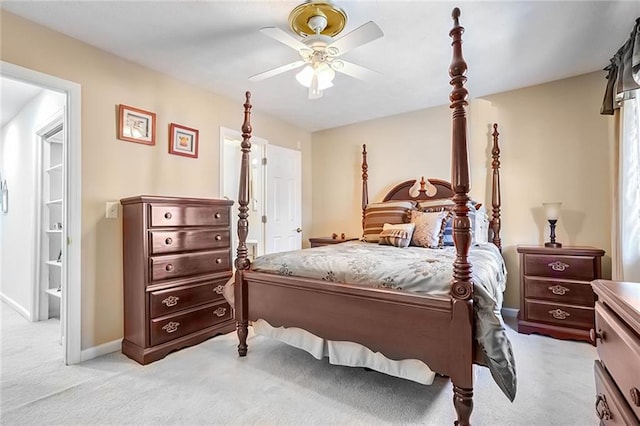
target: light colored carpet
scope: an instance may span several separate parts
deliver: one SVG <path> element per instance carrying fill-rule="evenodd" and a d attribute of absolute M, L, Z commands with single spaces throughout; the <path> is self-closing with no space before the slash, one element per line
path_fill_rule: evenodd
<path fill-rule="evenodd" d="M 356 368 L 333 366 L 313 358 L 305 352 L 259 336 L 250 336 L 248 357 L 237 358 L 235 334 L 220 336 L 193 347 L 172 354 L 164 359 L 143 367 L 117 352 L 74 366 L 62 366 L 60 352 L 52 349 L 57 334 L 51 332 L 48 340 L 38 332 L 52 324 L 29 324 L 3 303 L 2 324 L 0 422 L 7 425 L 167 424 L 178 425 L 220 424 L 301 425 L 347 424 L 352 425 L 399 424 L 450 425 L 455 419 L 450 381 L 438 377 L 431 387 Z M 472 422 L 476 425 L 597 425 L 593 404 L 595 396 L 592 368 L 596 353 L 592 346 L 584 343 L 562 341 L 540 336 L 524 336 L 509 329 L 518 368 L 519 388 L 515 402 L 511 404 L 494 383 L 487 369 L 478 368 Z"/>

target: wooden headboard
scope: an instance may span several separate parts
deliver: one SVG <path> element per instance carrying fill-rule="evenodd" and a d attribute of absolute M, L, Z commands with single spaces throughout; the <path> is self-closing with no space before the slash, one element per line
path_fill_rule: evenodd
<path fill-rule="evenodd" d="M 408 180 L 401 183 L 392 188 L 383 199 L 383 202 L 394 200 L 405 200 L 418 201 L 438 199 L 445 199 L 452 198 L 454 194 L 450 183 L 440 179 L 431 178 L 425 181 L 424 177 L 421 177 L 420 186 L 417 196 L 412 196 L 410 192 L 411 188 L 415 185 L 417 180 Z M 431 185 L 427 189 L 427 183 Z"/>

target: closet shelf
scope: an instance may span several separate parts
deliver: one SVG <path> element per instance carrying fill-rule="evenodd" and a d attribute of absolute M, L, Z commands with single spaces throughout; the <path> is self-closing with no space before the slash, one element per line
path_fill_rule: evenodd
<path fill-rule="evenodd" d="M 46 264 L 52 266 L 60 267 L 62 266 L 62 262 L 52 261 L 47 261 Z"/>
<path fill-rule="evenodd" d="M 57 200 L 52 200 L 45 203 L 48 205 L 61 205 L 62 203 L 62 199 L 55 199 Z"/>
<path fill-rule="evenodd" d="M 46 293 L 52 296 L 59 298 L 61 298 L 61 290 L 55 289 L 46 289 L 45 292 Z"/>

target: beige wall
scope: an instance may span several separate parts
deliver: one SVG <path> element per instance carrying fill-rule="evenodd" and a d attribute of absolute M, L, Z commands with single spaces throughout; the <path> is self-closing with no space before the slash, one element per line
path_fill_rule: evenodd
<path fill-rule="evenodd" d="M 502 157 L 502 230 L 504 252 L 509 274 L 504 306 L 517 307 L 519 303 L 519 271 L 516 244 L 540 244 L 547 240 L 548 232 L 540 203 L 547 201 L 564 201 L 557 231 L 558 240 L 566 245 L 593 245 L 608 251 L 604 263 L 605 275 L 610 276 L 610 177 L 609 154 L 612 141 L 611 118 L 598 114 L 605 83 L 602 73 L 598 72 L 577 77 L 473 100 L 469 109 L 469 128 L 473 197 L 490 205 L 490 123 L 496 119 L 500 126 Z M 359 236 L 361 232 L 360 185 L 360 152 L 362 143 L 367 143 L 369 154 L 369 201 L 378 201 L 395 183 L 423 175 L 450 180 L 450 151 L 451 113 L 447 105 L 314 133 L 312 145 L 313 173 L 313 235 L 329 235 L 333 232 Z"/>
<path fill-rule="evenodd" d="M 206 197 L 219 196 L 219 126 L 237 129 L 242 125 L 244 93 L 238 93 L 237 99 L 229 100 L 132 63 L 3 11 L 0 15 L 1 40 L 0 51 L 2 60 L 81 84 L 82 88 L 82 349 L 122 338 L 123 325 L 122 296 L 122 253 L 121 220 L 105 220 L 105 201 L 143 194 Z M 303 160 L 303 206 L 309 205 L 311 190 L 311 138 L 310 133 L 261 113 L 259 108 L 254 108 L 252 119 L 254 134 L 282 146 L 296 149 L 300 143 Z M 154 147 L 121 141 L 116 138 L 116 108 L 120 103 L 155 112 L 157 116 L 157 139 Z M 200 147 L 198 160 L 168 154 L 168 128 L 170 121 L 200 130 Z M 311 209 L 303 209 L 303 227 L 310 228 Z"/>

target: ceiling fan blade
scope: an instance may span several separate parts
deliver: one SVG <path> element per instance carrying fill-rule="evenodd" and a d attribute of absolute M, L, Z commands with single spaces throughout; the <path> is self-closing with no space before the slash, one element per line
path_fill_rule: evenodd
<path fill-rule="evenodd" d="M 344 60 L 336 60 L 331 63 L 331 67 L 336 71 L 350 76 L 361 80 L 370 81 L 374 81 L 380 78 L 383 75 L 380 73 Z"/>
<path fill-rule="evenodd" d="M 262 33 L 292 48 L 296 50 L 309 49 L 307 46 L 300 41 L 290 35 L 283 30 L 277 27 L 266 27 L 259 29 Z"/>
<path fill-rule="evenodd" d="M 333 56 L 339 56 L 347 52 L 352 49 L 373 41 L 383 36 L 384 34 L 377 24 L 372 21 L 370 21 L 350 32 L 327 46 L 327 51 Z M 336 49 L 336 53 L 332 52 Z"/>
<path fill-rule="evenodd" d="M 249 81 L 254 82 L 260 81 L 274 76 L 303 66 L 307 62 L 300 60 L 263 72 L 249 77 Z"/>

